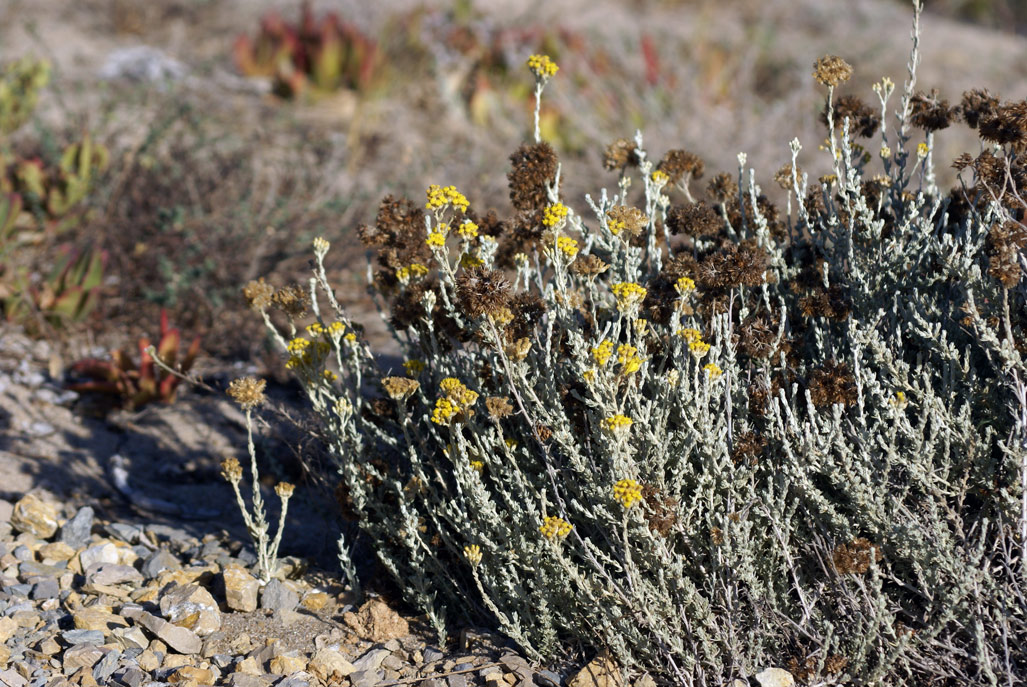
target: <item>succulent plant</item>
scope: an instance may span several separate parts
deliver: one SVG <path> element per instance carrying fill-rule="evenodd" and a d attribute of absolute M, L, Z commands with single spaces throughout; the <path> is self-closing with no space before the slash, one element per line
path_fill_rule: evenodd
<path fill-rule="evenodd" d="M 38 286 L 31 283 L 26 272 L 22 271 L 14 280 L 13 289 L 4 289 L 1 301 L 6 319 L 10 321 L 24 321 L 34 312 L 39 312 L 52 326 L 60 326 L 72 322 L 79 322 L 85 319 L 97 305 L 107 260 L 107 252 L 95 249 L 84 250 L 65 245 L 58 248 L 56 263 L 47 278 Z"/>
<path fill-rule="evenodd" d="M 361 90 L 369 87 L 379 63 L 380 54 L 376 43 L 351 24 L 343 21 L 333 12 L 316 19 L 308 3 L 303 3 L 299 24 L 290 24 L 272 11 L 262 18 L 259 32 L 255 38 L 244 35 L 238 36 L 234 48 L 234 55 L 237 66 L 246 76 L 272 77 L 274 93 L 286 99 L 306 94 L 330 92 L 342 88 Z"/>
<path fill-rule="evenodd" d="M 140 355 L 139 364 L 135 363 L 129 353 L 123 350 L 112 351 L 110 360 L 91 358 L 78 361 L 70 368 L 73 374 L 89 378 L 89 381 L 70 384 L 68 388 L 81 392 L 94 392 L 112 395 L 119 398 L 122 405 L 128 408 L 137 408 L 152 402 L 170 403 L 174 401 L 180 378 L 174 375 L 161 371 L 148 351 L 151 345 L 150 339 L 144 337 L 137 342 Z M 179 329 L 170 327 L 167 312 L 162 309 L 160 319 L 160 338 L 155 350 L 161 362 L 183 373 L 187 372 L 194 363 L 200 347 L 200 337 L 194 338 L 184 356 L 179 360 L 181 336 Z"/>
<path fill-rule="evenodd" d="M 7 65 L 0 70 L 0 134 L 9 134 L 25 123 L 35 108 L 40 90 L 48 83 L 50 71 L 48 62 L 24 58 Z"/>

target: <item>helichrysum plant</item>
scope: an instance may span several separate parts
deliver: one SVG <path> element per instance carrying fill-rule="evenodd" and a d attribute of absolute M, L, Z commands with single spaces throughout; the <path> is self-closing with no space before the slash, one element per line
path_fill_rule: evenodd
<path fill-rule="evenodd" d="M 314 273 L 307 289 L 252 283 L 246 287 L 332 438 L 341 498 L 357 514 L 383 565 L 443 635 L 449 622 L 471 618 L 494 622 L 535 657 L 546 658 L 569 643 L 609 650 L 623 668 L 644 668 L 670 684 L 707 685 L 788 671 L 803 684 L 1021 684 L 1027 677 L 1027 597 L 1024 543 L 1027 539 L 1027 307 L 1025 293 L 1027 105 L 972 90 L 955 106 L 916 89 L 920 6 L 916 7 L 909 75 L 901 92 L 887 78 L 875 85 L 875 105 L 839 93 L 854 69 L 840 56 L 818 59 L 812 75 L 826 89 L 827 154 L 833 173 L 811 181 L 801 144 L 793 140 L 790 160 L 774 177 L 787 194 L 784 210 L 769 201 L 740 154 L 737 173 L 714 175 L 704 192 L 691 186 L 704 169 L 694 154 L 675 150 L 654 164 L 640 136 L 611 144 L 603 162 L 617 177 L 616 189 L 583 199 L 564 198 L 557 154 L 538 134 L 510 158 L 511 218 L 476 211 L 472 195 L 447 185 L 431 186 L 421 203 L 389 197 L 360 236 L 378 254 L 373 279 L 405 362 L 386 370 L 336 299 L 323 267 L 329 243 L 316 241 Z M 960 119 L 980 132 L 982 149 L 956 161 L 964 184 L 948 193 L 936 188 L 933 171 L 934 134 Z M 531 58 L 537 96 L 558 73 L 543 57 Z"/>

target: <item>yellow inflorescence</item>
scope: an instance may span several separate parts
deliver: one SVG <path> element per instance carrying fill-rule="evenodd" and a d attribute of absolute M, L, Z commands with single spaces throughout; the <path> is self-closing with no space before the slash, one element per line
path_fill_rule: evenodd
<path fill-rule="evenodd" d="M 453 417 L 460 412 L 460 407 L 447 398 L 441 398 L 437 400 L 430 419 L 436 424 L 445 425 L 449 425 Z"/>
<path fill-rule="evenodd" d="M 444 396 L 438 399 L 432 414 L 432 421 L 437 424 L 448 425 L 456 415 L 470 408 L 478 399 L 478 393 L 469 389 L 457 379 L 451 377 L 443 380 L 440 384 L 440 389 Z"/>
<path fill-rule="evenodd" d="M 722 375 L 723 371 L 717 364 L 713 363 L 708 363 L 703 368 L 707 373 L 710 379 L 715 379 Z"/>
<path fill-rule="evenodd" d="M 633 282 L 619 282 L 610 287 L 617 301 L 617 306 L 619 311 L 624 312 L 628 311 L 640 304 L 645 298 L 647 294 L 647 289 Z"/>
<path fill-rule="evenodd" d="M 613 344 L 609 340 L 605 340 L 591 350 L 592 357 L 599 366 L 605 366 L 613 354 Z"/>
<path fill-rule="evenodd" d="M 289 352 L 293 354 L 299 354 L 304 352 L 309 347 L 311 342 L 305 338 L 297 337 L 288 342 L 287 347 Z"/>
<path fill-rule="evenodd" d="M 327 369 L 323 371 L 323 376 L 324 380 L 330 383 L 337 381 L 338 375 L 332 371 Z"/>
<path fill-rule="evenodd" d="M 919 159 L 924 159 L 929 155 L 930 149 L 927 143 L 922 142 L 917 145 L 917 154 Z"/>
<path fill-rule="evenodd" d="M 469 563 L 473 566 L 477 566 L 482 561 L 482 555 L 480 547 L 477 545 L 469 545 L 464 547 L 464 553 Z"/>
<path fill-rule="evenodd" d="M 469 203 L 466 197 L 453 186 L 449 186 L 441 187 L 433 184 L 428 187 L 427 192 L 427 202 L 426 207 L 430 210 L 438 210 L 450 205 L 461 212 L 465 212 L 469 208 Z"/>
<path fill-rule="evenodd" d="M 423 361 L 416 359 L 412 359 L 404 362 L 403 365 L 409 376 L 415 376 L 423 372 L 427 365 Z"/>
<path fill-rule="evenodd" d="M 342 335 L 345 329 L 345 325 L 342 322 L 336 321 L 330 324 L 328 328 L 328 332 L 329 336 L 334 337 L 338 337 Z"/>
<path fill-rule="evenodd" d="M 644 359 L 640 358 L 637 354 L 637 348 L 626 344 L 622 344 L 617 348 L 618 361 L 622 367 L 623 374 L 631 374 L 639 370 Z"/>
<path fill-rule="evenodd" d="M 694 280 L 686 276 L 682 276 L 675 283 L 675 290 L 682 296 L 696 289 L 696 286 Z"/>
<path fill-rule="evenodd" d="M 563 203 L 556 203 L 545 208 L 543 215 L 542 223 L 548 227 L 555 227 L 567 218 L 569 211 Z"/>
<path fill-rule="evenodd" d="M 711 347 L 709 344 L 699 340 L 690 343 L 689 348 L 690 352 L 697 360 L 701 360 L 709 351 Z"/>
<path fill-rule="evenodd" d="M 325 329 L 320 323 L 316 322 L 309 325 L 305 328 L 308 335 L 312 337 L 319 336 L 325 333 Z"/>
<path fill-rule="evenodd" d="M 654 170 L 651 175 L 651 179 L 653 183 L 659 186 L 665 185 L 669 181 L 670 177 L 666 173 L 661 170 Z"/>
<path fill-rule="evenodd" d="M 444 247 L 446 239 L 445 234 L 437 231 L 430 232 L 425 242 L 429 247 L 440 248 Z"/>
<path fill-rule="evenodd" d="M 552 77 L 559 70 L 558 66 L 548 55 L 532 54 L 527 61 L 527 65 L 534 75 L 539 79 L 545 80 Z"/>
<path fill-rule="evenodd" d="M 701 332 L 694 328 L 682 328 L 676 332 L 679 337 L 683 338 L 690 343 L 701 341 Z"/>
<path fill-rule="evenodd" d="M 466 220 L 458 227 L 457 232 L 461 237 L 469 240 L 477 237 L 479 233 L 478 229 L 479 229 L 478 225 L 469 220 Z"/>
<path fill-rule="evenodd" d="M 544 537 L 551 539 L 561 539 L 566 537 L 572 531 L 572 525 L 563 519 L 556 516 L 549 516 L 544 519 L 543 525 L 539 528 Z"/>
<path fill-rule="evenodd" d="M 330 243 L 322 237 L 318 237 L 313 240 L 313 247 L 315 254 L 322 256 L 327 253 L 330 247 Z"/>
<path fill-rule="evenodd" d="M 642 499 L 642 491 L 640 485 L 635 480 L 629 479 L 621 479 L 613 486 L 613 493 L 614 499 L 620 502 L 625 508 L 629 508 L 635 503 Z"/>
<path fill-rule="evenodd" d="M 462 254 L 459 262 L 459 266 L 465 269 L 469 269 L 475 267 L 483 265 L 483 261 L 479 258 L 469 253 Z"/>
<path fill-rule="evenodd" d="M 555 244 L 558 250 L 568 257 L 574 257 L 578 252 L 578 242 L 574 239 L 565 236 L 561 236 L 556 239 Z"/>
<path fill-rule="evenodd" d="M 470 464 L 471 468 L 480 474 L 484 471 L 484 462 L 479 460 L 471 460 L 469 464 Z"/>
<path fill-rule="evenodd" d="M 632 419 L 622 414 L 617 414 L 610 417 L 604 418 L 600 423 L 601 427 L 608 432 L 617 434 L 625 431 L 631 427 L 633 423 Z"/>

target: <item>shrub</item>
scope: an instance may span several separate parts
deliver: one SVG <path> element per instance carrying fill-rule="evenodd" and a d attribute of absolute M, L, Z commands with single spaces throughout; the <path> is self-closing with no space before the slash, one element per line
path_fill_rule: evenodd
<path fill-rule="evenodd" d="M 374 543 L 382 564 L 443 635 L 456 619 L 494 622 L 535 657 L 548 658 L 569 641 L 611 650 L 622 666 L 647 669 L 676 684 L 720 684 L 777 665 L 809 684 L 1008 683 L 1027 679 L 1024 543 L 1027 539 L 1027 399 L 1024 200 L 1027 103 L 1003 103 L 983 92 L 968 93 L 957 108 L 916 90 L 918 6 L 909 76 L 900 94 L 888 78 L 875 85 L 878 147 L 859 146 L 852 135 L 870 128 L 845 111 L 835 93 L 853 69 L 833 55 L 816 62 L 814 76 L 827 90 L 825 113 L 834 173 L 812 183 L 800 168 L 802 145 L 793 140 L 791 161 L 775 176 L 788 196 L 785 212 L 770 203 L 740 154 L 737 174 L 718 174 L 697 202 L 688 184 L 702 173 L 701 160 L 681 150 L 654 165 L 639 135 L 608 150 L 608 167 L 621 171 L 617 191 L 586 198 L 589 213 L 580 215 L 561 194 L 557 154 L 538 137 L 514 153 L 509 178 L 514 217 L 479 212 L 453 187 L 430 186 L 425 206 L 389 197 L 361 238 L 378 253 L 373 280 L 404 358 L 403 369 L 387 369 L 339 306 L 323 266 L 329 244 L 317 239 L 310 289 L 253 283 L 246 288 L 331 436 L 342 500 Z M 984 152 L 958 159 L 964 185 L 945 194 L 932 180 L 934 134 L 958 116 L 979 130 Z M 553 71 L 547 60 L 532 58 L 538 97 Z M 289 318 L 283 330 L 271 321 L 276 309 Z"/>

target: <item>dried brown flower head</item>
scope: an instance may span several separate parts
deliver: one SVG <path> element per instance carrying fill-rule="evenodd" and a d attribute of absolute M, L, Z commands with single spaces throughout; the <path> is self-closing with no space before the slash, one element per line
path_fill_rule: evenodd
<path fill-rule="evenodd" d="M 937 90 L 933 89 L 930 93 L 917 92 L 911 99 L 911 108 L 910 121 L 913 126 L 929 132 L 941 130 L 948 127 L 958 112 L 956 108 L 950 106 L 947 100 L 940 99 Z"/>
<path fill-rule="evenodd" d="M 703 200 L 695 203 L 673 206 L 668 213 L 666 221 L 667 228 L 673 236 L 683 234 L 695 237 L 704 237 L 715 236 L 724 229 L 724 220 L 713 207 Z"/>
<path fill-rule="evenodd" d="M 610 266 L 597 256 L 592 254 L 587 255 L 579 255 L 577 259 L 570 266 L 571 271 L 582 276 L 589 277 L 594 277 L 605 272 Z"/>
<path fill-rule="evenodd" d="M 849 80 L 853 73 L 853 67 L 842 58 L 834 55 L 827 55 L 818 59 L 814 65 L 813 75 L 816 81 L 824 86 L 833 87 Z"/>
<path fill-rule="evenodd" d="M 794 189 L 793 178 L 793 166 L 789 163 L 783 166 L 775 173 L 774 178 L 775 182 L 784 190 L 788 191 Z M 801 168 L 797 168 L 795 176 L 801 182 L 803 172 Z"/>
<path fill-rule="evenodd" d="M 677 514 L 676 509 L 679 502 L 675 499 L 661 494 L 658 489 L 650 484 L 645 484 L 642 488 L 642 497 L 646 506 L 643 512 L 649 528 L 653 532 L 665 537 L 669 535 L 677 521 Z"/>
<path fill-rule="evenodd" d="M 842 130 L 845 118 L 849 119 L 850 131 L 852 135 L 867 138 L 872 137 L 876 132 L 880 124 L 880 115 L 860 98 L 853 95 L 844 95 L 833 102 L 833 122 L 836 129 Z M 825 102 L 825 107 L 820 116 L 820 121 L 826 126 L 828 122 L 827 114 L 829 110 Z"/>
<path fill-rule="evenodd" d="M 739 191 L 738 186 L 734 178 L 731 174 L 725 172 L 716 175 L 710 182 L 708 186 L 707 191 L 712 198 L 722 203 L 737 196 Z"/>
<path fill-rule="evenodd" d="M 851 312 L 851 304 L 845 290 L 840 285 L 834 284 L 826 290 L 821 287 L 814 288 L 811 292 L 799 299 L 799 305 L 800 313 L 805 317 L 825 317 L 837 321 L 845 321 Z"/>
<path fill-rule="evenodd" d="M 275 487 L 275 492 L 278 497 L 283 500 L 289 499 L 293 495 L 295 487 L 293 484 L 286 482 L 280 482 Z"/>
<path fill-rule="evenodd" d="M 458 305 L 463 312 L 473 319 L 486 315 L 495 315 L 508 306 L 510 296 L 509 291 L 510 283 L 501 271 L 482 267 L 476 267 L 461 271 L 456 280 Z"/>
<path fill-rule="evenodd" d="M 384 377 L 381 381 L 386 392 L 392 400 L 400 401 L 404 400 L 413 394 L 420 386 L 417 380 L 406 377 Z"/>
<path fill-rule="evenodd" d="M 545 141 L 534 144 L 521 146 L 509 157 L 512 167 L 507 176 L 511 203 L 518 210 L 543 209 L 548 203 L 548 195 L 547 186 L 555 181 L 558 164 L 558 157 L 550 144 Z"/>
<path fill-rule="evenodd" d="M 999 105 L 999 99 L 993 96 L 985 89 L 975 89 L 964 92 L 960 108 L 964 121 L 972 128 L 977 129 L 981 119 L 992 116 Z"/>
<path fill-rule="evenodd" d="M 300 285 L 290 285 L 277 290 L 272 297 L 274 305 L 289 317 L 293 319 L 297 319 L 302 317 L 306 314 L 309 301 L 309 295 Z"/>
<path fill-rule="evenodd" d="M 259 280 L 251 281 L 243 288 L 243 294 L 250 307 L 258 311 L 263 311 L 270 307 L 275 291 L 273 287 L 265 282 L 262 276 Z"/>
<path fill-rule="evenodd" d="M 549 426 L 542 424 L 535 425 L 535 430 L 537 434 L 539 439 L 543 442 L 549 441 L 552 437 L 553 431 Z"/>
<path fill-rule="evenodd" d="M 497 397 L 493 396 L 486 398 L 485 404 L 490 417 L 498 420 L 508 416 L 513 413 L 513 406 L 508 397 Z"/>
<path fill-rule="evenodd" d="M 540 323 L 546 311 L 546 302 L 534 292 L 522 292 L 517 294 L 511 299 L 510 308 L 514 316 L 509 328 L 511 335 L 517 338 L 530 337 Z"/>
<path fill-rule="evenodd" d="M 242 477 L 242 469 L 238 460 L 232 456 L 222 461 L 221 466 L 221 474 L 224 479 L 234 484 L 239 482 Z"/>
<path fill-rule="evenodd" d="M 670 184 L 676 184 L 687 177 L 698 179 L 703 176 L 705 166 L 703 160 L 693 153 L 683 150 L 675 149 L 667 152 L 656 168 L 668 175 Z"/>
<path fill-rule="evenodd" d="M 741 244 L 729 244 L 726 248 L 706 256 L 700 261 L 695 273 L 695 282 L 701 289 L 724 289 L 741 285 L 753 287 L 763 284 L 765 280 L 764 275 L 769 263 L 769 255 L 755 243 L 745 242 Z"/>
<path fill-rule="evenodd" d="M 250 410 L 262 404 L 265 400 L 264 392 L 266 385 L 266 380 L 253 377 L 244 377 L 231 381 L 227 390 L 228 395 L 240 405 L 245 410 Z"/>
<path fill-rule="evenodd" d="M 620 138 L 607 146 L 604 153 L 604 168 L 610 171 L 622 170 L 629 166 L 633 166 L 638 164 L 638 159 L 635 153 L 636 146 L 633 141 L 625 138 Z"/>
<path fill-rule="evenodd" d="M 872 561 L 877 562 L 881 561 L 883 557 L 878 546 L 874 545 L 866 538 L 860 537 L 847 544 L 840 545 L 833 551 L 833 563 L 836 571 L 840 574 L 865 574 L 869 569 Z"/>
<path fill-rule="evenodd" d="M 731 455 L 733 463 L 737 464 L 743 461 L 747 461 L 755 465 L 755 460 L 766 446 L 766 441 L 762 436 L 750 431 L 746 431 L 740 433 L 735 440 Z"/>
<path fill-rule="evenodd" d="M 813 405 L 819 408 L 832 406 L 840 403 L 847 407 L 856 402 L 856 391 L 855 378 L 847 364 L 829 361 L 821 368 L 813 370 L 810 376 L 809 389 Z"/>
<path fill-rule="evenodd" d="M 531 340 L 525 336 L 504 344 L 504 351 L 508 357 L 515 361 L 520 361 L 525 359 L 530 351 L 531 345 Z"/>
<path fill-rule="evenodd" d="M 980 137 L 987 142 L 1003 145 L 1011 144 L 1020 145 L 1027 143 L 1027 100 L 1018 102 L 1002 104 L 995 109 L 993 113 L 980 119 L 979 126 Z"/>
<path fill-rule="evenodd" d="M 607 212 L 608 224 L 612 233 L 617 234 L 623 232 L 632 237 L 639 236 L 648 225 L 649 219 L 645 213 L 637 208 L 628 206 L 618 205 L 613 207 Z"/>

